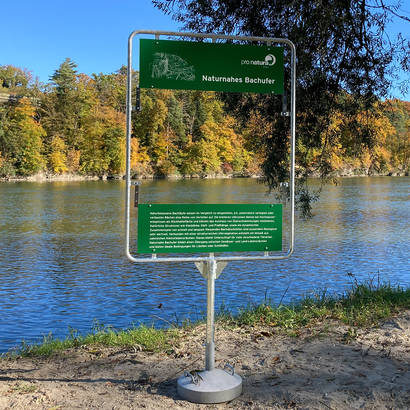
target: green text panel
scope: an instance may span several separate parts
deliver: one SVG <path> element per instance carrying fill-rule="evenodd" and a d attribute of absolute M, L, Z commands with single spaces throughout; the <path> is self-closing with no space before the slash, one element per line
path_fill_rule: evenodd
<path fill-rule="evenodd" d="M 271 251 L 282 251 L 282 204 L 140 204 L 138 208 L 138 253 L 182 253 L 205 252 Z"/>

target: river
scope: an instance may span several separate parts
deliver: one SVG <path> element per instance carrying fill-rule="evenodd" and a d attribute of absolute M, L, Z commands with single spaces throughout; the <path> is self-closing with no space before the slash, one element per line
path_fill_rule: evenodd
<path fill-rule="evenodd" d="M 141 323 L 163 326 L 168 322 L 179 323 L 186 318 L 195 319 L 201 318 L 206 308 L 206 283 L 192 263 L 136 265 L 125 259 L 123 247 L 125 185 L 123 181 L 39 182 L 0 183 L 0 353 L 26 342 L 35 343 L 51 332 L 56 337 L 66 337 L 72 328 L 82 333 L 89 332 L 96 323 L 113 326 L 118 329 Z M 277 303 L 281 301 L 288 303 L 307 295 L 325 290 L 331 294 L 340 294 L 351 286 L 353 280 L 379 279 L 407 287 L 410 281 L 409 177 L 365 177 L 340 179 L 337 186 L 329 185 L 324 188 L 318 201 L 314 206 L 314 216 L 308 220 L 296 219 L 295 254 L 288 260 L 265 262 L 230 262 L 216 283 L 216 306 L 224 306 L 235 311 L 250 304 L 262 302 L 266 297 Z M 263 186 L 252 179 L 225 179 L 227 180 L 143 181 L 141 189 L 141 202 L 166 203 L 257 203 L 276 202 Z M 289 227 L 285 216 L 284 231 Z M 135 221 L 135 208 L 131 215 Z"/>

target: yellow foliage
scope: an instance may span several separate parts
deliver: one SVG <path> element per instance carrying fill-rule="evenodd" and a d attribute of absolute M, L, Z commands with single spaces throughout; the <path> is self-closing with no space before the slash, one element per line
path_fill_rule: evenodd
<path fill-rule="evenodd" d="M 80 160 L 81 152 L 78 150 L 73 149 L 69 149 L 67 153 L 66 160 L 67 170 L 72 173 L 76 173 L 79 171 L 80 167 Z"/>
<path fill-rule="evenodd" d="M 330 158 L 330 166 L 335 170 L 342 168 L 344 164 L 344 159 L 342 155 L 340 150 L 334 149 L 332 153 L 331 151 Z"/>
<path fill-rule="evenodd" d="M 272 123 L 270 122 L 259 113 L 260 112 L 252 112 L 244 130 L 243 133 L 245 147 L 251 150 L 259 155 L 266 156 L 266 151 L 264 142 L 270 137 L 272 130 Z"/>
<path fill-rule="evenodd" d="M 170 153 L 176 150 L 174 142 L 176 138 L 176 136 L 172 130 L 173 129 L 169 129 L 169 130 L 161 132 L 158 134 L 153 147 L 153 152 L 154 156 L 158 162 L 162 162 L 165 160 L 169 160 Z"/>
<path fill-rule="evenodd" d="M 362 168 L 368 169 L 371 167 L 372 161 L 372 157 L 370 152 L 369 149 L 365 149 L 361 156 L 360 156 Z"/>
<path fill-rule="evenodd" d="M 65 152 L 66 150 L 66 145 L 61 137 L 55 136 L 51 142 L 51 152 L 49 156 L 49 160 L 50 166 L 54 173 L 61 174 L 67 171 L 68 169 L 66 162 L 67 162 L 67 157 Z"/>
<path fill-rule="evenodd" d="M 131 154 L 130 165 L 132 170 L 136 170 L 141 165 L 143 165 L 149 162 L 150 160 L 146 147 L 144 147 L 140 146 L 139 140 L 136 138 L 131 138 Z"/>
<path fill-rule="evenodd" d="M 19 102 L 14 112 L 14 123 L 19 132 L 21 149 L 18 159 L 18 169 L 21 174 L 26 175 L 36 172 L 43 168 L 44 160 L 41 154 L 43 146 L 42 138 L 46 135 L 45 131 L 39 123 L 34 119 L 35 111 L 30 101 L 27 97 L 23 97 Z"/>
<path fill-rule="evenodd" d="M 80 170 L 85 173 L 100 174 L 107 173 L 114 174 L 123 173 L 125 166 L 125 115 L 117 111 L 111 107 L 103 106 L 93 106 L 83 121 L 84 136 L 81 147 Z"/>
<path fill-rule="evenodd" d="M 305 158 L 308 164 L 312 166 L 316 165 L 316 161 L 326 161 L 326 164 L 333 170 L 340 170 L 347 166 L 369 170 L 385 171 L 388 167 L 388 165 L 391 160 L 391 156 L 386 148 L 386 143 L 391 139 L 395 132 L 395 129 L 385 114 L 382 107 L 379 103 L 374 106 L 374 110 L 364 111 L 350 117 L 345 116 L 339 112 L 334 112 L 331 117 L 328 128 L 323 130 L 322 139 L 322 151 L 314 153 L 305 152 Z M 365 129 L 370 137 L 372 144 L 372 148 L 358 138 L 354 131 L 361 128 Z M 303 153 L 303 147 L 297 151 Z"/>
<path fill-rule="evenodd" d="M 205 143 L 209 145 L 211 152 L 215 152 L 218 161 L 215 159 L 212 160 L 213 165 L 210 167 L 210 164 L 204 166 L 205 168 L 212 168 L 212 171 L 215 171 L 216 164 L 221 162 L 229 165 L 234 171 L 238 171 L 244 168 L 250 159 L 250 153 L 243 147 L 244 143 L 243 138 L 234 130 L 235 121 L 232 117 L 227 116 L 219 123 L 217 123 L 212 120 L 207 120 L 201 127 L 201 131 L 204 136 Z M 209 152 L 206 156 L 210 157 Z"/>

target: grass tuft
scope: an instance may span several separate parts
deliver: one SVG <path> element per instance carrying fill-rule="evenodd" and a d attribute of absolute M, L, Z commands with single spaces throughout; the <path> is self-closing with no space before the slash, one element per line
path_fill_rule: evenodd
<path fill-rule="evenodd" d="M 231 315 L 225 308 L 222 314 L 218 316 L 219 320 L 228 325 L 235 326 L 246 326 L 265 325 L 286 330 L 293 330 L 328 319 L 334 319 L 339 320 L 348 325 L 360 327 L 370 327 L 376 325 L 380 320 L 390 317 L 399 310 L 410 308 L 410 289 L 404 289 L 398 286 L 394 287 L 387 283 L 378 283 L 374 285 L 373 280 L 363 284 L 354 283 L 351 290 L 338 297 L 327 296 L 325 291 L 313 297 L 306 297 L 297 303 L 287 306 L 282 305 L 276 306 L 269 301 L 257 306 L 250 306 L 242 310 L 236 315 Z"/>
<path fill-rule="evenodd" d="M 69 335 L 65 340 L 56 339 L 50 334 L 44 337 L 42 343 L 31 345 L 23 342 L 21 346 L 16 353 L 20 356 L 26 357 L 39 356 L 49 356 L 54 353 L 72 348 L 85 346 L 104 347 L 111 347 L 132 348 L 152 352 L 166 351 L 171 349 L 178 339 L 178 331 L 174 329 L 157 329 L 153 327 L 148 327 L 143 325 L 126 330 L 118 331 L 110 327 L 106 327 L 99 325 L 93 332 L 84 336 L 79 335 L 76 331 L 71 330 Z"/>

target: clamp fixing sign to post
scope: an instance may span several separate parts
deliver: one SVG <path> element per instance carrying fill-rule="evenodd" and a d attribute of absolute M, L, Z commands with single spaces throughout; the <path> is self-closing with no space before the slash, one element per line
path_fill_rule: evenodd
<path fill-rule="evenodd" d="M 140 88 L 176 89 L 214 91 L 266 93 L 284 94 L 284 65 L 283 48 L 266 45 L 242 45 L 234 44 L 140 39 Z"/>

